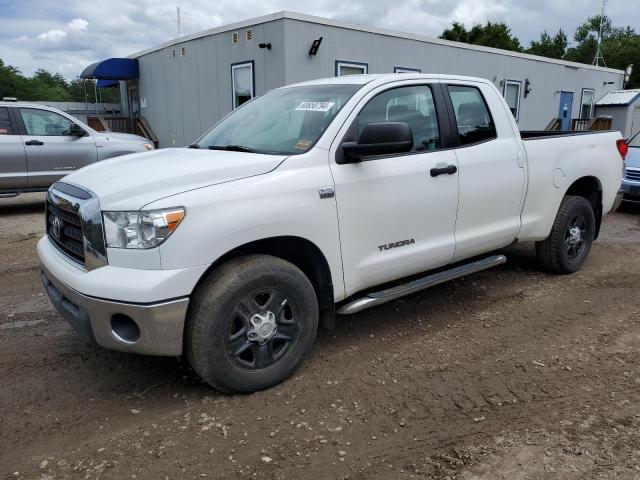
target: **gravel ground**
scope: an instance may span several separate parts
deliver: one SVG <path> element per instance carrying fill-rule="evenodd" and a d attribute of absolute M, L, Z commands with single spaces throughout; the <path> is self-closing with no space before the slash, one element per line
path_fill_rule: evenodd
<path fill-rule="evenodd" d="M 334 332 L 321 331 L 311 356 L 294 378 L 271 390 L 244 396 L 222 396 L 202 383 L 187 366 L 176 359 L 128 355 L 83 344 L 49 304 L 40 284 L 35 245 L 42 232 L 43 194 L 0 200 L 0 477 L 40 479 L 86 478 L 373 479 L 640 479 L 640 303 L 640 208 L 628 207 L 605 219 L 602 232 L 583 271 L 571 276 L 553 276 L 537 272 L 529 245 L 511 250 L 508 264 L 350 317 L 341 317 Z"/>

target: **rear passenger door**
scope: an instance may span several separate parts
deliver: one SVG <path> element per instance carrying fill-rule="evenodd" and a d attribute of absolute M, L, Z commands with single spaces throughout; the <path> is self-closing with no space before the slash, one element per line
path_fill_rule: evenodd
<path fill-rule="evenodd" d="M 508 112 L 503 103 L 490 85 L 462 82 L 458 84 L 448 84 L 446 89 L 453 129 L 457 131 L 458 145 L 455 149 L 458 165 L 459 203 L 455 230 L 456 248 L 453 261 L 458 261 L 508 245 L 515 239 L 521 225 L 520 216 L 525 190 L 524 152 L 520 151 L 521 143 L 515 136 Z"/>
<path fill-rule="evenodd" d="M 22 139 L 24 144 L 27 158 L 28 184 L 29 188 L 47 188 L 59 179 L 73 171 L 97 160 L 97 150 L 93 136 L 88 132 L 82 137 L 71 135 L 71 126 L 74 122 L 69 118 L 53 111 L 29 107 L 21 107 L 16 109 L 17 113 L 17 120 L 22 123 L 23 129 Z"/>
<path fill-rule="evenodd" d="M 386 282 L 447 264 L 453 256 L 455 245 L 454 231 L 458 196 L 458 181 L 455 173 L 456 161 L 454 150 L 447 148 L 449 129 L 443 94 L 439 84 L 423 84 L 416 83 L 378 87 L 364 97 L 348 118 L 331 149 L 334 160 L 330 163 L 335 184 L 346 295 Z M 404 122 L 410 127 L 413 137 L 413 147 L 410 152 L 374 157 L 355 163 L 342 163 L 341 143 L 356 141 L 366 125 L 380 122 Z M 451 174 L 440 174 L 439 169 L 449 170 Z"/>
<path fill-rule="evenodd" d="M 17 131 L 17 127 L 12 117 L 12 110 L 8 107 L 0 106 L 0 192 L 5 191 L 21 189 L 27 187 L 27 168 L 25 150 L 21 137 Z"/>

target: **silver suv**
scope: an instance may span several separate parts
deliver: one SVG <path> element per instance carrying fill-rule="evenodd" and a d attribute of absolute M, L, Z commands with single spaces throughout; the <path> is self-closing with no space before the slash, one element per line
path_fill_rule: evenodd
<path fill-rule="evenodd" d="M 98 132 L 69 115 L 57 109 L 37 104 L 9 101 L 0 101 L 0 196 L 13 195 L 24 192 L 45 191 L 55 182 L 72 171 L 94 162 L 121 155 L 153 149 L 153 144 L 147 139 L 136 135 L 110 132 Z"/>

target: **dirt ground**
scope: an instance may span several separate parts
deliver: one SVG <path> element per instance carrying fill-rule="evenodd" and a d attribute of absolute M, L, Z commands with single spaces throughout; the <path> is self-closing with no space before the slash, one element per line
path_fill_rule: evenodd
<path fill-rule="evenodd" d="M 35 245 L 43 229 L 43 195 L 28 195 L 0 201 L 0 477 L 37 479 L 94 478 L 171 479 L 181 478 L 278 479 L 640 479 L 640 208 L 628 208 L 607 218 L 585 268 L 573 276 L 553 276 L 537 272 L 529 245 L 509 251 L 510 260 L 505 266 L 447 284 L 351 317 L 341 317 L 334 332 L 321 331 L 311 356 L 294 378 L 271 390 L 244 396 L 223 396 L 204 385 L 185 364 L 173 358 L 154 358 L 112 352 L 83 343 L 51 307 L 41 287 Z"/>

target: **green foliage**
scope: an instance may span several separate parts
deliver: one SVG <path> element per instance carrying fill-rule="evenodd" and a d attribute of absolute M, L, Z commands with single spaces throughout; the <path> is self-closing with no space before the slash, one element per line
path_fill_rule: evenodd
<path fill-rule="evenodd" d="M 540 39 L 537 41 L 534 40 L 530 42 L 530 46 L 525 52 L 530 54 L 542 56 L 550 58 L 563 59 L 567 49 L 568 43 L 567 35 L 566 35 L 561 28 L 553 37 L 545 30 L 540 35 Z"/>
<path fill-rule="evenodd" d="M 597 37 L 600 26 L 602 22 L 602 31 L 601 52 L 607 67 L 624 70 L 632 63 L 635 67 L 626 88 L 640 88 L 640 34 L 636 33 L 634 29 L 629 26 L 623 27 L 614 27 L 610 18 L 606 16 L 602 17 L 598 15 L 590 18 L 578 27 L 574 35 L 575 45 L 567 50 L 565 59 L 582 63 L 592 63 L 596 55 L 597 47 Z"/>
<path fill-rule="evenodd" d="M 68 101 L 85 102 L 84 88 L 86 85 L 87 101 L 92 102 L 94 98 L 94 80 L 84 80 L 77 78 L 69 82 L 60 74 L 54 74 L 42 69 L 37 70 L 32 77 L 25 77 L 18 68 L 6 64 L 0 58 L 0 97 L 15 97 L 20 100 L 31 101 Z M 99 92 L 104 103 L 119 103 L 118 92 L 117 88 L 106 88 Z"/>
<path fill-rule="evenodd" d="M 591 65 L 596 54 L 598 33 L 602 23 L 602 34 L 601 51 L 607 67 L 624 70 L 632 63 L 635 67 L 626 88 L 640 88 L 640 36 L 631 26 L 615 27 L 610 17 L 597 15 L 589 18 L 576 28 L 574 42 L 569 48 L 567 35 L 562 29 L 552 36 L 546 30 L 540 34 L 540 39 L 531 41 L 528 48 L 523 49 L 518 39 L 511 32 L 507 24 L 488 22 L 484 25 L 475 25 L 468 30 L 463 23 L 454 22 L 451 27 L 444 30 L 440 38 L 448 40 L 528 53 L 551 58 L 563 59 Z"/>
<path fill-rule="evenodd" d="M 523 51 L 519 41 L 515 36 L 511 34 L 510 28 L 505 23 L 494 23 L 489 21 L 484 25 L 475 25 L 469 30 L 462 24 L 455 21 L 450 29 L 445 29 L 440 38 L 443 39 L 508 50 L 515 51 Z"/>

